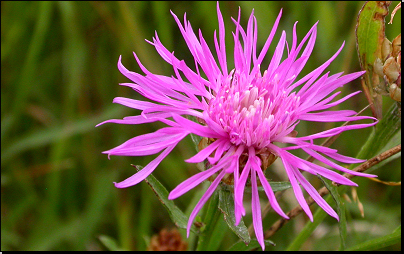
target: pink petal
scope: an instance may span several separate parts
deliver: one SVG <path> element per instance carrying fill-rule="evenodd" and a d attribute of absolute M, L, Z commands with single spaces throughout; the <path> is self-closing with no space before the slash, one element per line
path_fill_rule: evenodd
<path fill-rule="evenodd" d="M 184 118 L 178 115 L 174 114 L 173 113 L 173 117 L 175 121 L 189 131 L 197 135 L 204 137 L 216 138 L 220 138 L 220 135 L 210 129 L 209 127 L 203 126 L 192 121 Z"/>
<path fill-rule="evenodd" d="M 209 163 L 213 165 L 214 164 L 221 159 L 223 154 L 228 151 L 228 150 L 231 145 L 227 140 L 223 140 L 223 143 L 216 149 L 215 154 L 213 158 L 212 157 L 208 157 L 208 159 Z"/>
<path fill-rule="evenodd" d="M 263 250 L 265 250 L 264 238 L 263 233 L 262 223 L 261 212 L 259 197 L 259 195 L 257 187 L 256 175 L 254 170 L 252 170 L 251 174 L 252 194 L 252 199 L 251 203 L 252 209 L 253 225 L 256 237 Z"/>
<path fill-rule="evenodd" d="M 228 74 L 227 67 L 226 55 L 225 42 L 225 28 L 223 19 L 219 6 L 219 2 L 217 2 L 217 12 L 219 27 L 219 39 L 220 45 L 219 43 L 219 48 L 220 54 L 218 51 L 217 53 L 219 57 L 220 55 L 220 64 L 222 68 L 223 74 L 225 76 L 229 75 Z"/>
<path fill-rule="evenodd" d="M 230 163 L 228 159 L 222 159 L 218 164 L 214 166 L 191 177 L 184 181 L 171 191 L 168 197 L 169 200 L 174 199 L 182 195 L 201 183 L 221 169 L 228 165 Z"/>
<path fill-rule="evenodd" d="M 359 159 L 358 159 L 350 157 L 335 153 L 321 152 L 323 153 L 329 157 L 330 157 L 335 160 L 345 163 L 351 164 L 356 163 L 362 163 L 366 161 L 367 160 Z"/>
<path fill-rule="evenodd" d="M 306 213 L 311 221 L 313 221 L 313 216 L 311 211 L 304 197 L 301 189 L 295 177 L 294 172 L 293 166 L 290 165 L 288 161 L 284 156 L 280 155 L 280 156 L 282 160 L 287 174 L 295 194 L 295 196 L 298 202 L 302 208 Z"/>
<path fill-rule="evenodd" d="M 249 174 L 251 170 L 251 163 L 255 156 L 255 152 L 254 148 L 250 147 L 249 148 L 249 156 L 247 161 L 243 169 L 238 182 L 237 186 L 235 186 L 234 193 L 235 198 L 239 206 L 242 206 L 243 204 L 243 200 L 244 188 Z"/>
<path fill-rule="evenodd" d="M 166 148 L 157 158 L 152 161 L 141 170 L 132 176 L 121 182 L 117 183 L 114 182 L 116 188 L 124 188 L 132 186 L 142 181 L 149 176 L 164 158 L 172 151 L 175 146 L 176 145 L 172 145 L 172 146 Z"/>
<path fill-rule="evenodd" d="M 307 149 L 303 147 L 302 148 L 304 151 L 318 160 L 340 171 L 354 175 L 358 176 L 367 177 L 377 177 L 376 175 L 358 172 L 350 170 L 335 163 L 327 159 L 316 152 L 312 151 L 311 149 Z"/>
<path fill-rule="evenodd" d="M 254 66 L 260 65 L 268 50 L 273 38 L 277 28 L 282 14 L 282 9 L 279 13 L 277 18 L 273 26 L 269 36 L 268 36 L 267 40 L 264 45 L 260 53 L 256 62 L 254 62 Z"/>
<path fill-rule="evenodd" d="M 331 216 L 339 220 L 339 218 L 337 214 L 325 200 L 320 196 L 316 190 L 303 176 L 298 170 L 292 167 L 293 170 L 295 175 L 300 183 L 301 183 L 303 187 L 309 194 L 319 206 Z"/>
<path fill-rule="evenodd" d="M 276 48 L 273 56 L 267 70 L 268 70 L 268 74 L 266 74 L 270 77 L 272 77 L 272 75 L 276 70 L 278 67 L 283 55 L 286 39 L 286 35 L 285 31 L 283 31 L 280 39 Z"/>
<path fill-rule="evenodd" d="M 285 218 L 288 219 L 290 218 L 283 212 L 278 203 L 276 199 L 273 191 L 271 187 L 261 169 L 259 166 L 257 168 L 256 164 L 253 164 L 253 169 L 255 166 L 255 171 L 257 172 L 259 179 L 262 185 L 270 203 L 272 208 L 280 215 Z"/>
<path fill-rule="evenodd" d="M 295 156 L 287 152 L 283 152 L 283 156 L 289 159 L 287 160 L 295 167 L 301 169 L 310 173 L 314 175 L 318 174 L 330 180 L 341 184 L 353 186 L 357 186 L 357 184 L 334 171 L 328 169 L 302 159 Z"/>
<path fill-rule="evenodd" d="M 192 223 L 195 218 L 197 214 L 203 206 L 213 193 L 217 187 L 223 177 L 225 173 L 224 169 L 216 178 L 209 187 L 204 194 L 195 207 L 190 216 L 188 221 L 187 228 L 187 237 L 189 237 L 190 229 L 192 225 Z"/>
<path fill-rule="evenodd" d="M 216 140 L 211 144 L 197 153 L 197 154 L 190 158 L 186 160 L 185 161 L 189 163 L 198 163 L 203 161 L 219 147 L 223 142 L 222 140 Z"/>

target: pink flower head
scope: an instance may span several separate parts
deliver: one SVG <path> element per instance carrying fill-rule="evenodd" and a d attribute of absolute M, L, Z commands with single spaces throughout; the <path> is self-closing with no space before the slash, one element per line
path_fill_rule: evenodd
<path fill-rule="evenodd" d="M 139 124 L 160 121 L 168 125 L 155 132 L 135 137 L 115 148 L 104 152 L 109 155 L 130 156 L 143 156 L 161 153 L 140 171 L 122 182 L 115 183 L 115 187 L 122 188 L 134 185 L 145 179 L 185 136 L 191 133 L 208 138 L 212 142 L 186 162 L 197 163 L 208 160 L 210 166 L 205 170 L 187 179 L 170 192 L 169 199 L 174 199 L 182 195 L 212 176 L 217 175 L 190 215 L 187 230 L 188 235 L 194 218 L 212 194 L 226 173 L 232 175 L 234 184 L 234 198 L 236 226 L 245 214 L 243 203 L 244 188 L 248 179 L 251 183 L 253 224 L 257 240 L 264 250 L 264 241 L 257 181 L 259 180 L 273 208 L 279 215 L 288 218 L 278 204 L 270 185 L 263 172 L 263 155 L 280 157 L 283 163 L 297 200 L 312 221 L 313 216 L 306 202 L 300 186 L 330 215 L 338 219 L 338 215 L 318 193 L 302 174 L 301 169 L 314 175 L 318 174 L 340 184 L 356 186 L 354 182 L 331 170 L 300 158 L 290 153 L 289 150 L 300 149 L 331 168 L 354 175 L 368 177 L 375 177 L 375 175 L 353 172 L 333 162 L 328 158 L 345 163 L 358 163 L 364 161 L 338 154 L 337 150 L 314 144 L 313 140 L 336 135 L 347 130 L 364 128 L 375 124 L 375 122 L 338 127 L 308 136 L 297 137 L 294 129 L 300 120 L 319 122 L 336 122 L 375 119 L 367 116 L 355 116 L 357 112 L 350 110 L 330 111 L 326 110 L 361 92 L 355 92 L 335 101 L 331 102 L 340 92 L 333 93 L 336 89 L 361 76 L 364 72 L 358 72 L 342 76 L 342 72 L 330 76 L 328 72 L 320 76 L 341 51 L 343 46 L 326 62 L 297 81 L 297 77 L 305 65 L 314 47 L 317 32 L 316 23 L 299 44 L 296 35 L 296 22 L 294 26 L 291 47 L 286 41 L 286 34 L 284 30 L 267 69 L 262 72 L 261 65 L 276 32 L 282 11 L 279 14 L 261 51 L 257 53 L 257 21 L 252 12 L 245 31 L 240 24 L 240 9 L 237 21 L 233 19 L 235 25 L 234 40 L 234 66 L 229 72 L 225 46 L 225 27 L 218 3 L 217 10 L 219 26 L 219 36 L 214 35 L 214 40 L 216 59 L 204 39 L 200 30 L 197 36 L 184 15 L 184 24 L 172 13 L 195 61 L 195 71 L 163 46 L 156 33 L 151 43 L 165 61 L 172 65 L 175 75 L 171 77 L 153 74 L 146 69 L 135 54 L 134 55 L 145 76 L 128 70 L 122 65 L 120 57 L 117 65 L 121 73 L 135 83 L 124 83 L 155 103 L 118 97 L 112 101 L 142 111 L 141 115 L 109 120 L 102 123 L 110 122 L 122 124 Z M 199 119 L 198 123 L 187 119 L 184 114 Z M 288 147 L 279 147 L 275 143 L 288 143 Z M 285 45 L 287 54 L 282 61 Z M 201 70 L 207 78 L 202 77 Z M 242 157 L 244 166 L 240 164 Z"/>

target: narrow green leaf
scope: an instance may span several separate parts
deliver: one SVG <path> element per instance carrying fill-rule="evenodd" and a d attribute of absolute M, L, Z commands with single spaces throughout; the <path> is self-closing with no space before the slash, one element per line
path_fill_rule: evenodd
<path fill-rule="evenodd" d="M 175 205 L 173 201 L 168 199 L 169 192 L 167 190 L 151 173 L 145 180 L 150 186 L 153 191 L 167 210 L 170 216 L 170 217 L 177 227 L 186 229 L 188 220 L 187 216 Z M 133 166 L 139 171 L 144 167 L 136 165 L 131 165 Z M 196 233 L 195 227 L 193 226 L 192 225 L 191 230 L 192 232 Z"/>
<path fill-rule="evenodd" d="M 281 191 L 291 188 L 291 186 L 290 182 L 269 182 L 269 183 L 271 187 L 274 192 Z M 260 188 L 263 188 L 261 187 L 257 188 L 260 190 Z"/>
<path fill-rule="evenodd" d="M 261 249 L 261 247 L 258 241 L 254 239 L 248 244 L 247 244 L 241 241 L 236 242 L 235 244 L 230 247 L 227 251 L 249 251 L 254 250 L 258 248 Z M 269 240 L 264 240 L 265 247 L 270 245 L 275 246 L 277 245 L 273 242 Z"/>
<path fill-rule="evenodd" d="M 397 243 L 401 242 L 401 224 L 399 227 L 390 234 L 364 242 L 350 248 L 346 249 L 348 251 L 363 251 L 376 250 L 393 245 Z"/>
<path fill-rule="evenodd" d="M 224 215 L 224 219 L 228 225 L 231 230 L 246 244 L 250 243 L 251 239 L 247 228 L 244 223 L 242 219 L 241 219 L 240 223 L 236 226 L 235 227 L 236 219 L 235 221 L 234 204 L 234 200 L 232 195 L 229 191 L 221 190 L 219 192 L 219 208 Z"/>
<path fill-rule="evenodd" d="M 110 251 L 122 251 L 125 249 L 120 248 L 117 243 L 116 240 L 108 236 L 104 235 L 101 235 L 100 234 L 99 239 L 104 246 Z"/>
<path fill-rule="evenodd" d="M 319 175 L 317 175 L 329 191 L 336 204 L 336 207 L 337 213 L 339 217 L 339 221 L 338 225 L 340 234 L 340 250 L 344 250 L 346 246 L 347 228 L 347 224 L 345 212 L 345 207 L 343 202 L 342 201 L 337 189 L 334 185 L 330 184 L 329 180 L 328 180 L 323 177 Z"/>
<path fill-rule="evenodd" d="M 222 219 L 219 219 L 216 224 L 214 229 L 210 237 L 210 240 L 207 247 L 206 248 L 207 251 L 213 251 L 218 250 L 223 241 L 223 239 L 228 231 L 228 227 L 226 222 Z"/>
<path fill-rule="evenodd" d="M 371 106 L 372 111 L 375 117 L 381 120 L 382 114 L 382 96 L 376 93 L 376 89 L 379 84 L 379 77 L 373 70 L 373 66 L 377 58 L 381 59 L 381 48 L 383 40 L 385 36 L 385 18 L 388 13 L 388 6 L 391 4 L 386 1 L 367 1 L 364 5 L 359 13 L 357 21 L 356 33 L 357 49 L 362 70 L 366 70 L 365 79 L 365 84 L 363 87 L 367 98 Z"/>

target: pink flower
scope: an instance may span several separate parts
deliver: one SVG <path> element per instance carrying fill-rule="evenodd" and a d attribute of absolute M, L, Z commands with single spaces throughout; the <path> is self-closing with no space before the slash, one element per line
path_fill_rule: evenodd
<path fill-rule="evenodd" d="M 290 153 L 289 150 L 301 149 L 321 162 L 337 170 L 359 176 L 374 177 L 373 175 L 351 171 L 333 162 L 328 158 L 345 163 L 358 163 L 364 161 L 338 154 L 337 150 L 313 144 L 313 140 L 336 135 L 344 131 L 372 126 L 376 122 L 338 127 L 308 136 L 296 137 L 294 130 L 300 120 L 318 122 L 337 122 L 376 119 L 366 116 L 355 116 L 356 112 L 351 110 L 330 111 L 326 110 L 361 92 L 354 92 L 336 101 L 331 102 L 340 92 L 333 93 L 336 89 L 361 76 L 364 72 L 358 72 L 342 76 L 342 73 L 320 75 L 339 54 L 343 46 L 326 62 L 299 80 L 295 80 L 308 60 L 314 46 L 317 33 L 316 23 L 298 45 L 296 33 L 296 22 L 293 28 L 292 45 L 286 43 L 286 33 L 283 31 L 269 65 L 265 71 L 261 72 L 261 65 L 275 34 L 282 12 L 278 16 L 263 49 L 257 53 L 257 22 L 252 12 L 245 31 L 240 24 L 240 12 L 237 20 L 232 19 L 236 27 L 234 34 L 234 68 L 229 71 L 225 46 L 225 29 L 218 3 L 219 39 L 214 33 L 214 39 L 217 61 L 200 32 L 196 35 L 184 14 L 184 24 L 172 13 L 195 61 L 195 72 L 162 45 L 156 33 L 151 43 L 163 59 L 173 66 L 175 75 L 170 77 L 151 73 L 141 63 L 136 55 L 134 55 L 145 76 L 126 70 L 119 57 L 118 67 L 122 74 L 134 82 L 121 84 L 132 88 L 155 103 L 118 97 L 112 101 L 142 111 L 141 115 L 109 120 L 102 123 L 110 122 L 122 124 L 139 124 L 160 121 L 169 126 L 155 132 L 135 137 L 115 148 L 104 152 L 109 155 L 130 156 L 143 156 L 162 153 L 139 172 L 119 183 L 115 183 L 115 187 L 122 188 L 134 185 L 145 179 L 185 136 L 191 133 L 208 138 L 213 142 L 186 161 L 190 163 L 198 163 L 208 160 L 210 167 L 184 181 L 169 193 L 169 199 L 176 199 L 213 175 L 217 176 L 190 215 L 187 231 L 188 235 L 194 218 L 215 190 L 225 174 L 232 174 L 234 181 L 234 194 L 236 225 L 244 215 L 243 196 L 247 180 L 250 179 L 252 190 L 252 214 L 255 233 L 258 241 L 264 250 L 264 241 L 257 181 L 259 180 L 273 208 L 279 215 L 288 218 L 279 205 L 262 169 L 263 155 L 280 157 L 283 163 L 297 200 L 312 221 L 313 216 L 304 198 L 300 185 L 304 188 L 313 199 L 330 215 L 338 219 L 338 215 L 324 200 L 302 174 L 301 170 L 316 175 L 320 175 L 340 184 L 356 186 L 354 182 L 331 170 L 302 159 Z M 196 117 L 199 123 L 186 119 L 184 115 Z M 275 143 L 286 143 L 291 145 L 281 148 Z M 281 61 L 286 46 L 287 58 Z M 244 168 L 240 163 L 240 157 L 245 163 Z M 206 78 L 201 75 L 202 70 Z"/>

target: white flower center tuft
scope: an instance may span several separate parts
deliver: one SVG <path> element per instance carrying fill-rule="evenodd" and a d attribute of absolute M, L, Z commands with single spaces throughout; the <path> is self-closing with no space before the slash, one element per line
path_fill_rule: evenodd
<path fill-rule="evenodd" d="M 236 145 L 245 145 L 248 147 L 252 146 L 255 148 L 260 149 L 265 147 L 280 135 L 285 136 L 292 132 L 294 128 L 289 128 L 295 122 L 297 118 L 295 110 L 299 105 L 300 98 L 296 96 L 294 92 L 288 95 L 285 90 L 279 88 L 278 79 L 277 75 L 269 80 L 266 70 L 263 76 L 259 73 L 253 77 L 233 70 L 230 74 L 230 76 L 221 87 L 215 97 L 210 100 L 208 112 L 209 117 L 221 126 L 225 132 L 229 134 L 230 141 Z"/>

